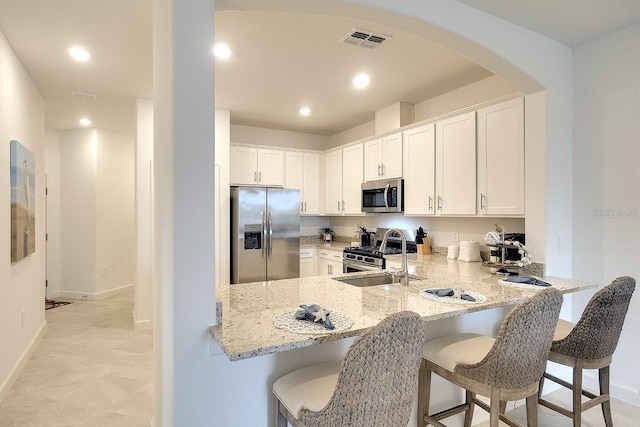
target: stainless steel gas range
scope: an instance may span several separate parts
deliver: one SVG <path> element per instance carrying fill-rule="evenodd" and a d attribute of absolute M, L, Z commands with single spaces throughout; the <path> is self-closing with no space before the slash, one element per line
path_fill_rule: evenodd
<path fill-rule="evenodd" d="M 379 251 L 382 237 L 388 229 L 386 228 L 378 228 L 375 234 L 376 238 L 375 245 L 360 247 L 348 247 L 343 250 L 343 272 L 347 273 L 363 271 L 367 271 L 382 270 L 386 268 L 386 264 L 385 255 L 392 255 L 401 254 L 401 239 L 399 235 L 394 233 L 389 236 L 386 249 L 384 253 Z M 407 242 L 407 253 L 417 253 L 417 248 L 415 241 L 415 231 L 403 230 L 405 234 Z"/>

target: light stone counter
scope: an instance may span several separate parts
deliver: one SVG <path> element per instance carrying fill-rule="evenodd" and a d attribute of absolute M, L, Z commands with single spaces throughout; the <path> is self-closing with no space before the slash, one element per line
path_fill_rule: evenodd
<path fill-rule="evenodd" d="M 493 275 L 479 263 L 467 263 L 447 259 L 441 255 L 411 255 L 412 274 L 419 277 L 408 286 L 397 284 L 359 288 L 334 280 L 334 276 L 324 276 L 231 285 L 217 290 L 217 303 L 221 322 L 209 328 L 211 333 L 231 361 L 245 359 L 358 335 L 390 314 L 405 310 L 413 311 L 421 315 L 426 322 L 514 304 L 534 295 L 539 289 L 526 290 L 498 283 L 499 277 Z M 314 304 L 318 304 L 327 309 L 345 313 L 353 319 L 353 325 L 348 329 L 337 333 L 317 334 L 297 334 L 276 328 L 273 324 L 273 317 L 278 314 L 296 310 L 300 304 Z M 427 299 L 419 295 L 419 291 L 434 287 L 447 287 L 482 293 L 487 297 L 487 302 L 466 305 L 446 303 Z M 564 294 L 596 287 L 592 283 L 552 277 L 542 277 L 546 281 L 557 286 Z M 372 273 L 353 273 L 348 276 L 359 276 Z"/>

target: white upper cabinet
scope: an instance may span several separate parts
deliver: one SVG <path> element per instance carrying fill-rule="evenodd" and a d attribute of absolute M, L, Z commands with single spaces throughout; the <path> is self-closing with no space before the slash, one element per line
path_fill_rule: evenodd
<path fill-rule="evenodd" d="M 399 178 L 403 176 L 403 154 L 402 131 L 394 134 L 372 140 L 365 143 L 364 152 L 364 163 L 365 167 L 364 171 L 365 181 L 373 181 L 382 179 Z"/>
<path fill-rule="evenodd" d="M 373 140 L 365 142 L 365 146 L 364 163 L 365 167 L 364 172 L 366 182 L 373 181 L 382 179 L 383 146 L 381 137 Z"/>
<path fill-rule="evenodd" d="M 230 149 L 230 181 L 231 185 L 253 185 L 276 186 L 284 186 L 284 152 L 280 150 L 265 149 L 248 147 L 232 146 Z"/>
<path fill-rule="evenodd" d="M 325 208 L 326 214 L 342 214 L 342 172 L 343 168 L 342 155 L 342 150 L 336 150 L 326 154 L 325 159 L 326 180 L 325 203 Z"/>
<path fill-rule="evenodd" d="M 346 215 L 363 215 L 361 207 L 361 190 L 363 179 L 363 144 L 357 144 L 343 149 L 343 192 L 342 213 Z"/>
<path fill-rule="evenodd" d="M 325 157 L 325 177 L 326 181 L 325 204 L 325 210 L 327 215 L 363 215 L 361 208 L 361 185 L 363 181 L 363 144 L 357 144 L 345 148 L 341 150 L 337 150 L 327 153 Z"/>
<path fill-rule="evenodd" d="M 476 112 L 472 112 L 440 121 L 436 123 L 436 210 L 438 215 L 476 215 Z"/>
<path fill-rule="evenodd" d="M 403 136 L 404 142 L 404 209 L 405 215 L 435 215 L 435 209 L 435 124 L 431 123 L 420 127 L 405 131 Z"/>
<path fill-rule="evenodd" d="M 382 178 L 386 179 L 395 178 L 401 178 L 403 175 L 403 135 L 401 131 L 397 133 L 383 137 L 383 147 Z"/>
<path fill-rule="evenodd" d="M 255 185 L 257 182 L 257 174 L 258 164 L 257 151 L 255 148 L 247 147 L 242 147 L 230 146 L 230 166 L 229 170 L 230 176 L 230 181 L 231 185 Z"/>
<path fill-rule="evenodd" d="M 303 158 L 303 193 L 304 197 L 303 214 L 312 215 L 310 214 L 316 215 L 320 213 L 320 155 L 313 153 L 304 153 Z"/>
<path fill-rule="evenodd" d="M 525 164 L 524 129 L 524 98 L 518 98 L 478 110 L 478 199 L 477 203 L 480 215 L 524 215 L 525 192 L 525 181 L 524 168 Z"/>
<path fill-rule="evenodd" d="M 319 154 L 312 153 L 292 152 L 286 152 L 285 157 L 285 188 L 300 190 L 300 213 L 303 215 L 318 215 L 320 210 L 320 158 Z"/>

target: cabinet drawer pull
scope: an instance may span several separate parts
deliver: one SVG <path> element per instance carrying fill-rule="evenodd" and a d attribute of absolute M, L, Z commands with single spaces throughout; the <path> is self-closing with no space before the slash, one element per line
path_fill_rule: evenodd
<path fill-rule="evenodd" d="M 485 193 L 481 193 L 481 204 L 480 209 L 483 210 L 485 209 L 485 197 L 487 197 L 483 194 Z"/>
<path fill-rule="evenodd" d="M 438 198 L 437 209 L 441 211 L 442 209 L 442 200 L 441 196 L 438 196 Z"/>
<path fill-rule="evenodd" d="M 431 212 L 433 208 L 433 200 L 432 196 L 429 196 L 428 201 L 428 208 L 429 212 Z"/>

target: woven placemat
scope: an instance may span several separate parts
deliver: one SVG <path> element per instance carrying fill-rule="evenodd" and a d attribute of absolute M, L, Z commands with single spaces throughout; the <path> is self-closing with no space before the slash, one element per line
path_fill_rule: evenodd
<path fill-rule="evenodd" d="M 508 286 L 518 288 L 529 290 L 540 290 L 550 288 L 546 286 L 540 286 L 532 284 L 509 282 L 503 279 L 499 279 L 498 283 Z M 560 290 L 564 288 L 561 285 L 551 284 L 553 288 Z M 534 279 L 543 280 L 538 277 L 534 276 L 532 276 Z M 546 282 L 549 283 L 551 282 Z"/>
<path fill-rule="evenodd" d="M 454 295 L 447 297 L 441 297 L 428 292 L 426 292 L 430 289 L 420 290 L 419 294 L 423 297 L 435 301 L 453 304 L 472 305 L 486 302 L 487 300 L 486 296 L 480 293 L 471 291 L 466 291 L 459 289 L 454 289 Z M 464 293 L 476 299 L 476 301 L 471 301 L 460 299 L 460 295 Z M 430 288 L 433 289 L 441 289 L 439 288 Z"/>
<path fill-rule="evenodd" d="M 353 320 L 346 314 L 338 311 L 330 311 L 329 318 L 334 326 L 334 329 L 326 329 L 322 323 L 314 323 L 307 321 L 295 319 L 295 315 L 296 310 L 274 315 L 273 322 L 276 327 L 293 333 L 306 334 L 320 334 L 333 333 L 348 329 L 353 324 Z"/>

